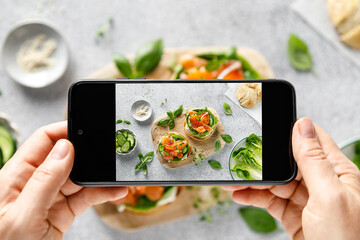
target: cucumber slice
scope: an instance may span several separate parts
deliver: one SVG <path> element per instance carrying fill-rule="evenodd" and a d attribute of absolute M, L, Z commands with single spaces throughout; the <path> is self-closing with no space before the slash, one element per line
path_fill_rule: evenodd
<path fill-rule="evenodd" d="M 117 141 L 116 142 L 116 148 L 120 146 L 119 145 Z"/>
<path fill-rule="evenodd" d="M 125 137 L 121 134 L 119 134 L 115 137 L 117 137 L 118 144 L 121 146 L 123 146 L 127 141 Z"/>
<path fill-rule="evenodd" d="M 130 148 L 130 142 L 127 141 L 121 148 L 121 151 L 124 153 L 128 152 Z"/>
<path fill-rule="evenodd" d="M 187 144 L 183 149 L 182 151 L 184 156 L 189 150 L 189 146 Z"/>
<path fill-rule="evenodd" d="M 128 134 L 129 135 L 126 131 L 123 131 L 122 133 L 125 138 L 128 138 Z"/>
<path fill-rule="evenodd" d="M 127 139 L 130 143 L 130 147 L 132 148 L 135 144 L 135 140 L 134 137 L 130 134 L 129 133 Z"/>
<path fill-rule="evenodd" d="M 121 148 L 122 147 L 116 147 L 116 151 L 120 153 L 122 153 Z"/>
<path fill-rule="evenodd" d="M 12 137 L 10 133 L 5 127 L 1 126 L 0 127 L 0 147 L 2 150 L 2 162 L 3 164 L 7 162 L 12 156 L 15 153 L 16 149 L 16 144 Z"/>

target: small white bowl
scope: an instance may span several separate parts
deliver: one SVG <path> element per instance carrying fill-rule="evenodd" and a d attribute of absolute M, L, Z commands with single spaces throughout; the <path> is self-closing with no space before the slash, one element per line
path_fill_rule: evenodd
<path fill-rule="evenodd" d="M 65 72 L 67 68 L 69 60 L 69 53 L 68 48 L 64 39 L 56 28 L 50 24 L 40 20 L 29 20 L 20 23 L 13 27 L 6 36 L 3 46 L 2 53 L 2 58 L 5 69 L 9 76 L 17 82 L 22 85 L 33 88 L 41 88 L 47 86 L 61 78 Z M 57 43 L 57 47 L 51 57 L 55 59 L 56 63 L 52 67 L 35 72 L 26 72 L 19 67 L 17 63 L 17 54 L 24 42 L 35 37 L 40 34 L 45 34 L 49 38 L 55 39 Z"/>
<path fill-rule="evenodd" d="M 360 141 L 360 135 L 351 138 L 347 140 L 346 140 L 338 145 L 340 149 L 344 154 L 347 157 L 351 160 L 354 158 L 355 154 L 355 149 L 354 149 L 356 142 Z"/>
<path fill-rule="evenodd" d="M 144 100 L 139 100 L 135 102 L 134 102 L 131 108 L 131 114 L 134 119 L 140 122 L 143 122 L 147 120 L 151 117 L 152 113 L 152 108 L 149 102 L 148 102 Z M 142 116 L 138 116 L 136 115 L 136 111 L 138 107 L 142 106 L 143 105 L 144 105 L 148 107 L 147 114 Z"/>

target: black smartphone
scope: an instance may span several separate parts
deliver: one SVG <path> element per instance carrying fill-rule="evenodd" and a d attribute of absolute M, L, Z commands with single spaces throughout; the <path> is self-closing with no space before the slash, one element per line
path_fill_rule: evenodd
<path fill-rule="evenodd" d="M 71 86 L 68 97 L 68 137 L 75 149 L 75 158 L 70 177 L 74 183 L 85 186 L 108 186 L 161 185 L 165 186 L 176 185 L 215 185 L 286 184 L 296 177 L 297 167 L 292 154 L 291 140 L 292 128 L 296 120 L 295 90 L 291 84 L 282 80 L 168 80 L 123 79 L 116 80 L 79 81 Z"/>

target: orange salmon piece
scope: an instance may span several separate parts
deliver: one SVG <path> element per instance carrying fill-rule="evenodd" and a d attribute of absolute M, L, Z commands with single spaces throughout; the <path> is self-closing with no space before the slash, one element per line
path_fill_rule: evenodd
<path fill-rule="evenodd" d="M 146 192 L 145 194 L 148 199 L 152 201 L 156 201 L 160 200 L 163 195 L 165 188 L 161 186 L 148 186 L 150 187 L 146 187 Z"/>

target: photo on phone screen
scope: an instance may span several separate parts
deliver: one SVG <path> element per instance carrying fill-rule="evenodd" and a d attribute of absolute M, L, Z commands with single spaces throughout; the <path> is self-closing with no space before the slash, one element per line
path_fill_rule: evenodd
<path fill-rule="evenodd" d="M 114 122 L 115 126 L 115 143 L 116 181 L 222 181 L 263 180 L 263 173 L 268 169 L 263 169 L 262 156 L 262 82 L 220 83 L 198 83 L 166 83 L 150 84 L 128 83 L 116 83 L 115 102 L 116 110 Z"/>

